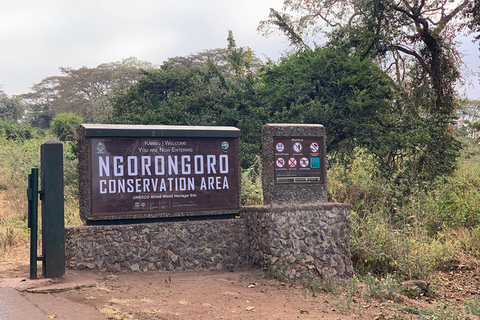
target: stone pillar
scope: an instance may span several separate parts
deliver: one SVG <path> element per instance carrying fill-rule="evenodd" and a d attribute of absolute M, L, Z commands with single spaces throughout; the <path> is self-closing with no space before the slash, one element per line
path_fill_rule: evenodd
<path fill-rule="evenodd" d="M 264 205 L 269 205 L 313 203 L 327 203 L 326 172 L 326 154 L 325 129 L 322 125 L 312 124 L 266 124 L 262 130 L 263 166 L 263 185 Z"/>

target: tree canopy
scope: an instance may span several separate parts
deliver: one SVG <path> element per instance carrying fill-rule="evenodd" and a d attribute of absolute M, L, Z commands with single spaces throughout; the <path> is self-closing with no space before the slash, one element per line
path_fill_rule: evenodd
<path fill-rule="evenodd" d="M 9 120 L 13 122 L 18 122 L 22 119 L 24 110 L 25 110 L 25 105 L 19 97 L 13 97 L 11 98 L 6 95 L 0 95 L 0 119 L 5 120 Z"/>
<path fill-rule="evenodd" d="M 59 68 L 63 75 L 48 77 L 33 86 L 31 93 L 23 95 L 23 99 L 31 106 L 31 123 L 38 126 L 47 127 L 55 114 L 63 112 L 74 112 L 89 122 L 99 122 L 110 114 L 111 110 L 109 99 L 115 92 L 125 91 L 141 77 L 143 69 L 151 69 L 155 66 L 150 63 L 140 61 L 135 58 L 129 58 L 118 62 L 106 63 L 93 68 L 83 67 L 79 69 L 67 68 Z"/>
<path fill-rule="evenodd" d="M 297 46 L 305 46 L 305 38 L 309 36 L 316 37 L 320 31 L 327 32 L 327 36 L 337 45 L 354 47 L 360 57 L 371 57 L 382 63 L 402 89 L 403 94 L 409 98 L 420 96 L 427 99 L 418 102 L 426 112 L 450 116 L 454 113 L 455 105 L 454 101 L 455 93 L 454 86 L 460 75 L 457 68 L 459 57 L 454 44 L 454 39 L 464 17 L 473 10 L 473 0 L 438 1 L 434 0 L 374 0 L 370 1 L 356 0 L 285 0 L 283 9 L 288 12 L 282 13 L 272 9 L 269 19 L 261 22 L 258 28 L 266 34 L 278 29 L 286 33 L 292 43 Z M 470 13 L 471 17 L 479 17 L 474 13 Z M 421 93 L 414 92 L 420 86 Z M 416 82 L 413 90 L 411 86 Z M 472 28 L 476 25 L 471 23 Z"/>
<path fill-rule="evenodd" d="M 261 79 L 263 89 L 260 93 L 269 101 L 271 121 L 283 123 L 319 123 L 325 125 L 327 132 L 327 151 L 339 153 L 350 153 L 355 146 L 362 145 L 370 145 L 382 135 L 386 125 L 392 125 L 389 116 L 394 110 L 393 106 L 394 90 L 393 81 L 375 64 L 351 55 L 347 50 L 336 50 L 329 48 L 317 48 L 313 50 L 301 51 L 286 57 L 278 64 L 267 64 L 263 70 L 264 74 Z"/>
<path fill-rule="evenodd" d="M 255 78 L 254 67 L 258 62 L 251 50 L 236 46 L 233 35 L 229 33 L 229 47 L 225 50 L 215 50 L 212 57 L 212 50 L 182 59 L 176 58 L 164 63 L 159 69 L 143 71 L 143 77 L 126 92 L 118 92 L 113 99 L 113 111 L 111 115 L 106 121 L 112 123 L 186 125 L 235 126 L 241 130 L 242 134 L 241 144 L 244 151 L 241 164 L 245 167 L 251 164 L 260 151 L 260 129 L 264 122 L 254 89 L 256 82 Z M 216 55 L 222 53 L 222 58 Z"/>
<path fill-rule="evenodd" d="M 126 92 L 117 94 L 113 100 L 113 113 L 107 122 L 182 125 L 217 125 L 236 126 L 242 130 L 242 166 L 247 167 L 253 163 L 255 155 L 260 151 L 260 131 L 263 124 L 270 122 L 293 123 L 320 123 L 326 126 L 328 150 L 334 159 L 346 161 L 352 160 L 357 147 L 364 147 L 375 156 L 379 171 L 386 175 L 402 170 L 410 175 L 403 174 L 402 179 L 422 176 L 428 178 L 450 172 L 453 168 L 452 164 L 459 147 L 451 141 L 453 137 L 450 133 L 434 129 L 439 127 L 432 117 L 417 117 L 397 99 L 398 92 L 393 80 L 374 62 L 355 55 L 353 49 L 328 47 L 297 51 L 285 56 L 277 64 L 271 61 L 262 66 L 255 72 L 248 68 L 249 50 L 239 50 L 230 37 L 226 58 L 228 68 L 223 71 L 212 60 L 192 68 L 167 62 L 157 70 L 144 71 L 144 76 Z M 448 147 L 432 148 L 430 144 L 438 143 L 437 138 L 448 142 Z M 436 157 L 427 157 L 435 152 Z"/>
<path fill-rule="evenodd" d="M 286 0 L 284 8 L 293 11 L 290 15 L 272 10 L 271 18 L 261 24 L 262 30 L 272 25 L 285 32 L 297 49 L 283 56 L 279 61 L 262 63 L 248 47 L 238 47 L 231 31 L 228 35 L 226 48 L 208 50 L 185 57 L 173 57 L 158 67 L 132 58 L 91 68 L 61 68 L 62 76 L 46 78 L 34 87 L 32 92 L 22 97 L 29 107 L 23 118 L 33 125 L 47 128 L 57 113 L 74 112 L 88 122 L 144 124 L 237 126 L 241 131 L 242 167 L 249 167 L 260 153 L 261 127 L 268 122 L 322 123 L 327 129 L 327 145 L 331 160 L 350 161 L 360 147 L 373 155 L 379 173 L 400 181 L 430 180 L 453 171 L 460 145 L 452 133 L 457 103 L 453 87 L 459 75 L 453 42 L 448 31 L 461 13 L 467 14 L 470 2 L 453 3 L 440 2 L 375 0 L 371 1 L 309 0 Z M 319 32 L 318 20 L 322 20 L 328 28 L 326 45 L 310 47 L 305 39 Z M 55 123 L 65 127 L 60 116 Z"/>
<path fill-rule="evenodd" d="M 374 0 L 370 1 L 356 0 L 284 0 L 283 13 L 272 8 L 269 18 L 259 23 L 259 28 L 265 35 L 278 30 L 283 32 L 298 50 L 309 50 L 309 45 L 321 35 L 326 37 L 327 42 L 325 46 L 339 50 L 349 49 L 351 55 L 378 63 L 394 82 L 396 87 L 395 110 L 385 111 L 394 117 L 398 117 L 394 132 L 400 138 L 391 140 L 384 144 L 383 158 L 388 164 L 393 156 L 405 176 L 408 172 L 411 177 L 418 179 L 430 179 L 453 171 L 461 145 L 452 133 L 456 122 L 456 111 L 459 104 L 455 86 L 460 77 L 459 67 L 460 56 L 456 48 L 455 38 L 458 32 L 470 28 L 471 32 L 478 32 L 478 0 L 452 0 L 448 1 L 424 0 Z M 405 131 L 402 135 L 400 127 Z M 391 150 L 398 150 L 392 154 Z"/>

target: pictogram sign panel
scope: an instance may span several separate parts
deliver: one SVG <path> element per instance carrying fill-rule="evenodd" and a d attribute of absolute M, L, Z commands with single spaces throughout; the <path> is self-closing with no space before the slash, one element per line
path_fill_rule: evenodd
<path fill-rule="evenodd" d="M 321 183 L 324 181 L 323 173 L 324 157 L 321 146 L 323 145 L 323 137 L 274 137 L 275 165 L 275 184 Z"/>

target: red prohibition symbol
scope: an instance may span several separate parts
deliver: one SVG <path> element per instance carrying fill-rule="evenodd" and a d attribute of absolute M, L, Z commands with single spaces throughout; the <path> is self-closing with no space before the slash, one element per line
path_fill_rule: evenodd
<path fill-rule="evenodd" d="M 303 169 L 304 168 L 308 167 L 309 161 L 306 157 L 302 157 L 300 160 L 300 165 Z"/>
<path fill-rule="evenodd" d="M 285 159 L 280 157 L 276 159 L 276 166 L 279 168 L 283 168 L 285 165 Z"/>
<path fill-rule="evenodd" d="M 282 153 L 284 151 L 285 147 L 285 146 L 282 142 L 278 142 L 275 147 L 277 152 Z"/>
<path fill-rule="evenodd" d="M 290 168 L 295 168 L 297 165 L 297 160 L 295 158 L 291 157 L 290 159 L 289 157 L 288 164 Z"/>
<path fill-rule="evenodd" d="M 294 152 L 299 153 L 302 151 L 302 144 L 299 142 L 295 142 L 293 146 L 293 148 Z"/>
<path fill-rule="evenodd" d="M 310 146 L 310 149 L 312 153 L 317 153 L 319 150 L 319 146 L 317 142 L 312 142 Z"/>

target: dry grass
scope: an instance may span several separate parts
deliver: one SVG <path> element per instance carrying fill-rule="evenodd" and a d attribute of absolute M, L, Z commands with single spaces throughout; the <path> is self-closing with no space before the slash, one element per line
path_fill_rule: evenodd
<path fill-rule="evenodd" d="M 0 135 L 0 250 L 5 251 L 9 248 L 27 243 L 30 231 L 27 227 L 27 215 L 28 209 L 27 190 L 28 184 L 27 177 L 33 167 L 40 167 L 40 148 L 42 143 L 50 137 L 48 136 L 22 141 L 9 140 Z M 65 187 L 65 224 L 82 224 L 79 214 L 77 192 L 78 194 L 77 161 L 72 153 L 69 145 L 64 145 L 64 165 Z M 39 204 L 39 219 L 41 219 L 40 202 Z M 41 229 L 41 223 L 39 222 L 39 229 Z"/>
<path fill-rule="evenodd" d="M 0 277 L 9 277 L 11 272 L 18 271 L 18 268 L 22 266 L 28 269 L 29 259 L 30 245 L 26 243 L 20 243 L 13 247 L 7 247 L 6 249 L 0 248 Z"/>

